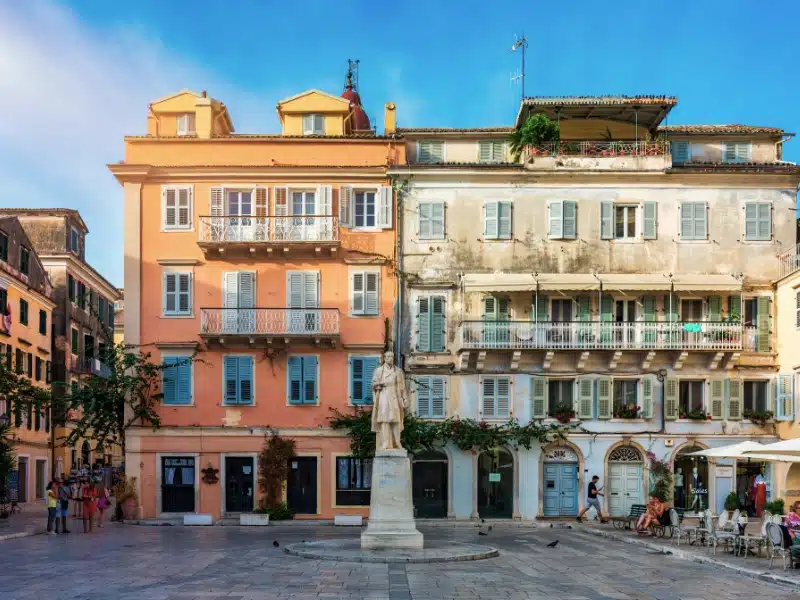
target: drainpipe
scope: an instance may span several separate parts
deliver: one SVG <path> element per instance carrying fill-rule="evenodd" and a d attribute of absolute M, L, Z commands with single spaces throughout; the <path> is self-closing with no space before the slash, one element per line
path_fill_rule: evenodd
<path fill-rule="evenodd" d="M 404 368 L 405 365 L 401 363 L 401 352 L 402 348 L 401 341 L 402 336 L 403 300 L 404 296 L 403 273 L 402 230 L 401 207 L 400 205 L 401 195 L 399 189 L 396 193 L 397 198 L 396 205 L 396 217 L 397 239 L 396 245 L 397 267 L 397 300 L 395 310 L 396 319 L 395 322 L 396 331 L 395 348 L 395 364 Z M 390 182 L 394 184 L 393 178 L 390 178 Z"/>

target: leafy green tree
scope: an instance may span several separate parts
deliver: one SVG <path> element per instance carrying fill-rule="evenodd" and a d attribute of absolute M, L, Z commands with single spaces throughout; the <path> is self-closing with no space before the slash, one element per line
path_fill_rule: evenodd
<path fill-rule="evenodd" d="M 509 146 L 514 160 L 519 160 L 524 148 L 528 146 L 539 146 L 549 142 L 557 142 L 560 138 L 560 130 L 559 123 L 551 119 L 544 114 L 538 113 L 529 117 L 523 125 L 512 132 L 509 137 Z"/>
<path fill-rule="evenodd" d="M 9 475 L 15 466 L 14 451 L 15 441 L 11 438 L 10 433 L 11 425 L 7 419 L 0 419 L 0 498 L 4 498 L 6 495 Z"/>

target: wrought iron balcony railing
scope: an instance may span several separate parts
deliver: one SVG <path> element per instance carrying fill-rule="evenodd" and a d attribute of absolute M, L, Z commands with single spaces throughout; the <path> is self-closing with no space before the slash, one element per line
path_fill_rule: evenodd
<path fill-rule="evenodd" d="M 77 355 L 72 354 L 70 367 L 73 372 L 84 374 L 90 374 L 102 377 L 108 377 L 110 374 L 110 370 L 106 364 L 98 358 L 90 357 L 80 357 Z"/>
<path fill-rule="evenodd" d="M 799 270 L 800 270 L 800 243 L 794 247 L 778 255 L 778 258 L 780 266 L 779 278 L 785 277 Z"/>
<path fill-rule="evenodd" d="M 669 147 L 666 142 L 656 141 L 579 141 L 570 141 L 549 142 L 537 145 L 526 146 L 525 150 L 529 158 L 540 156 L 590 156 L 594 157 L 639 156 L 661 156 L 669 154 Z"/>
<path fill-rule="evenodd" d="M 321 308 L 201 308 L 201 335 L 284 336 L 334 336 L 339 334 L 339 309 Z"/>
<path fill-rule="evenodd" d="M 338 218 L 332 216 L 199 216 L 199 235 L 198 242 L 202 244 L 316 242 L 337 242 L 339 238 Z"/>
<path fill-rule="evenodd" d="M 604 349 L 613 350 L 622 349 L 733 350 L 756 351 L 757 332 L 755 327 L 744 326 L 738 323 L 710 322 L 646 322 L 624 323 L 600 322 L 542 322 L 518 321 L 464 321 L 460 327 L 460 343 L 462 349 Z"/>

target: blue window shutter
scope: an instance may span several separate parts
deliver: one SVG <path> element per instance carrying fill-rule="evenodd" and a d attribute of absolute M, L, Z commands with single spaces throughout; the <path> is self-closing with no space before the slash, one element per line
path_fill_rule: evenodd
<path fill-rule="evenodd" d="M 238 357 L 238 398 L 239 404 L 253 404 L 253 392 L 252 388 L 253 376 L 253 358 L 249 356 Z"/>
<path fill-rule="evenodd" d="M 424 352 L 430 352 L 430 301 L 429 297 L 417 297 L 417 351 Z"/>
<path fill-rule="evenodd" d="M 379 357 L 371 357 L 363 359 L 364 365 L 364 404 L 371 405 L 374 403 L 372 388 L 372 380 L 375 370 L 379 364 Z"/>
<path fill-rule="evenodd" d="M 191 362 L 190 357 L 181 357 L 177 359 L 180 363 L 177 367 L 177 396 L 176 403 L 181 404 L 191 404 L 192 400 L 191 393 L 192 388 L 191 381 Z"/>
<path fill-rule="evenodd" d="M 429 418 L 431 415 L 431 390 L 430 383 L 431 377 L 427 376 L 421 376 L 417 378 L 416 392 L 417 398 L 417 416 L 423 418 Z"/>
<path fill-rule="evenodd" d="M 350 358 L 351 372 L 351 403 L 355 405 L 359 405 L 364 403 L 365 388 L 364 375 L 364 363 L 365 359 L 361 358 Z"/>
<path fill-rule="evenodd" d="M 164 357 L 163 362 L 164 367 L 162 370 L 162 391 L 163 395 L 162 402 L 165 404 L 173 404 L 177 403 L 177 368 L 174 366 L 178 359 L 175 357 Z"/>
<path fill-rule="evenodd" d="M 302 359 L 299 357 L 290 357 L 288 361 L 289 384 L 288 397 L 289 404 L 302 404 Z"/>
<path fill-rule="evenodd" d="M 430 416 L 434 418 L 444 418 L 446 413 L 445 404 L 446 387 L 445 382 L 445 378 L 441 376 L 432 376 L 430 379 Z"/>
<path fill-rule="evenodd" d="M 226 356 L 224 359 L 225 396 L 225 404 L 236 404 L 238 401 L 238 357 Z"/>
<path fill-rule="evenodd" d="M 315 404 L 317 401 L 317 357 L 303 357 L 302 362 L 303 392 L 303 403 L 308 404 Z"/>
<path fill-rule="evenodd" d="M 433 352 L 444 352 L 445 348 L 445 296 L 432 296 L 430 299 L 430 333 L 429 337 L 430 341 L 429 351 Z"/>
<path fill-rule="evenodd" d="M 511 239 L 512 235 L 512 203 L 508 201 L 503 201 L 498 203 L 498 237 L 501 239 Z"/>
<path fill-rule="evenodd" d="M 614 235 L 614 205 L 612 201 L 601 201 L 601 230 L 600 235 L 601 239 L 613 239 Z"/>

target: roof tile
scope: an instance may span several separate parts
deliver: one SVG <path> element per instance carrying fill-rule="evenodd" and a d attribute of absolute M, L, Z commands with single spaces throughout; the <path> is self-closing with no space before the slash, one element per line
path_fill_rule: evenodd
<path fill-rule="evenodd" d="M 752 126 L 740 124 L 722 124 L 718 125 L 704 124 L 696 125 L 677 125 L 659 126 L 658 131 L 666 133 L 691 134 L 736 134 L 763 133 L 779 135 L 783 135 L 784 130 L 780 128 L 760 126 Z"/>

